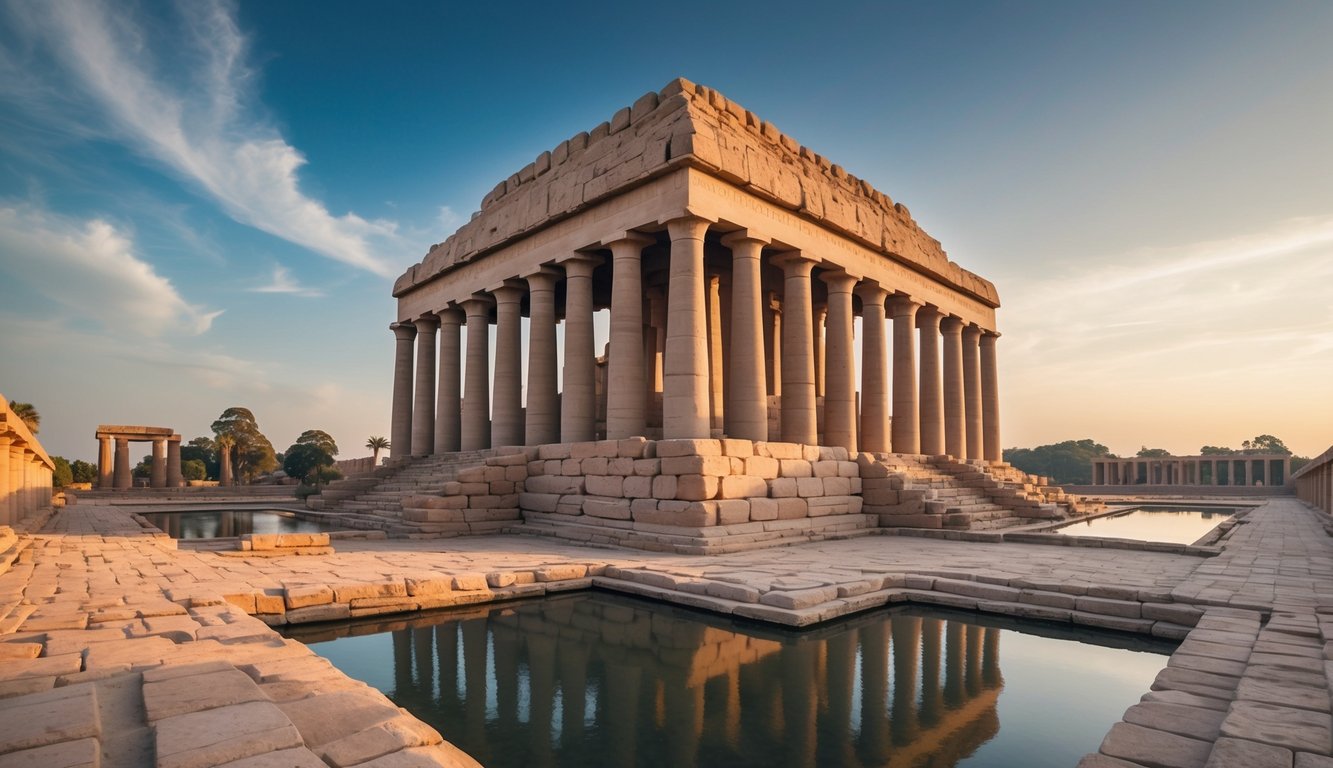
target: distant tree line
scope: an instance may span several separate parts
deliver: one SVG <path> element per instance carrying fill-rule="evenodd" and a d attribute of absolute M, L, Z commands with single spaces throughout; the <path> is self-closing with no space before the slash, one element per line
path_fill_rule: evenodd
<path fill-rule="evenodd" d="M 1098 458 L 1122 458 L 1110 452 L 1107 447 L 1089 438 L 1027 448 L 1008 448 L 1003 451 L 1003 460 L 1026 472 L 1046 476 L 1059 484 L 1092 484 L 1092 460 Z M 1215 446 L 1202 446 L 1198 453 L 1205 456 L 1273 454 L 1292 455 L 1292 451 L 1277 437 L 1262 433 L 1251 440 L 1243 441 L 1240 449 Z M 1139 458 L 1171 457 L 1171 452 L 1165 449 L 1142 446 L 1134 456 Z M 1292 456 L 1290 470 L 1294 473 L 1309 462 L 1311 458 Z"/>

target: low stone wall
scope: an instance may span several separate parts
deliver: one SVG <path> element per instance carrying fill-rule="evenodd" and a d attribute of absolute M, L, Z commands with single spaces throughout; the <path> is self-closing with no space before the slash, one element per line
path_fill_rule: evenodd
<path fill-rule="evenodd" d="M 537 448 L 512 447 L 497 450 L 498 455 L 487 458 L 483 466 L 466 468 L 459 472 L 456 480 L 444 482 L 440 494 L 409 496 L 402 500 L 403 519 L 414 524 L 420 536 L 442 536 L 472 534 L 498 533 L 522 520 L 519 510 L 519 500 L 528 476 L 529 460 L 537 455 Z"/>

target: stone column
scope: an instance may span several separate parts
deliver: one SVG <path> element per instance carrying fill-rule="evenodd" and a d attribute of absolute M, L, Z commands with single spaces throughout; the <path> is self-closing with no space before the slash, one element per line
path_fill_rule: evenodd
<path fill-rule="evenodd" d="M 434 447 L 436 454 L 455 452 L 461 450 L 461 369 L 460 327 L 465 320 L 465 314 L 456 308 L 447 308 L 436 313 L 440 324 L 439 335 L 439 371 L 437 383 Z"/>
<path fill-rule="evenodd" d="M 153 439 L 152 444 L 152 458 L 150 472 L 150 488 L 166 488 L 166 439 Z"/>
<path fill-rule="evenodd" d="M 560 265 L 565 268 L 566 282 L 563 394 L 561 400 L 561 442 L 584 442 L 594 440 L 596 427 L 595 346 L 593 320 L 592 275 L 601 258 L 580 254 L 576 254 Z"/>
<path fill-rule="evenodd" d="M 525 428 L 522 400 L 521 302 L 526 292 L 523 285 L 514 281 L 506 281 L 504 285 L 491 293 L 497 302 L 496 354 L 492 404 L 491 443 L 492 447 L 524 445 Z"/>
<path fill-rule="evenodd" d="M 762 298 L 764 317 L 765 371 L 770 395 L 781 396 L 781 314 L 780 303 L 775 292 L 769 291 Z"/>
<path fill-rule="evenodd" d="M 655 240 L 631 231 L 623 237 L 607 244 L 612 253 L 612 297 L 610 311 L 610 358 L 608 364 L 606 438 L 617 439 L 646 435 L 644 360 L 644 333 L 642 271 L 642 250 Z"/>
<path fill-rule="evenodd" d="M 889 418 L 888 355 L 885 328 L 885 303 L 888 293 L 875 282 L 864 282 L 855 291 L 861 299 L 863 329 L 862 354 L 861 419 L 859 438 L 860 448 L 868 452 L 883 453 L 890 451 Z"/>
<path fill-rule="evenodd" d="M 917 318 L 920 340 L 920 370 L 919 374 L 920 388 L 920 453 L 927 455 L 945 454 L 943 396 L 940 363 L 940 322 L 942 316 L 935 307 L 925 306 L 918 311 Z"/>
<path fill-rule="evenodd" d="M 892 449 L 894 453 L 917 454 L 921 452 L 919 431 L 920 415 L 916 388 L 915 319 L 921 305 L 905 295 L 899 294 L 891 298 L 889 304 L 893 318 L 893 382 Z"/>
<path fill-rule="evenodd" d="M 726 406 L 725 432 L 729 437 L 758 441 L 768 441 L 768 392 L 764 355 L 761 261 L 762 249 L 769 241 L 744 230 L 724 236 L 722 244 L 732 250 L 732 290 L 730 328 L 731 334 L 731 400 Z"/>
<path fill-rule="evenodd" d="M 416 334 L 416 327 L 410 323 L 403 322 L 391 325 L 396 340 L 391 425 L 391 451 L 395 458 L 409 457 L 412 452 L 412 401 L 413 347 L 412 342 Z"/>
<path fill-rule="evenodd" d="M 489 373 L 489 312 L 492 300 L 488 294 L 474 293 L 471 298 L 460 303 L 466 315 L 466 360 L 461 422 L 461 451 L 471 451 L 491 448 Z"/>
<path fill-rule="evenodd" d="M 943 342 L 943 385 L 945 453 L 959 459 L 969 459 L 966 437 L 966 414 L 964 388 L 962 339 L 961 335 L 963 324 L 959 318 L 949 316 L 941 320 L 941 330 Z"/>
<path fill-rule="evenodd" d="M 980 350 L 982 411 L 983 431 L 983 458 L 991 462 L 998 462 L 1002 460 L 999 413 L 998 376 L 996 353 L 996 342 L 1001 334 L 988 331 L 983 333 L 980 339 Z"/>
<path fill-rule="evenodd" d="M 16 521 L 20 520 L 25 516 L 26 512 L 24 505 L 23 465 L 25 460 L 25 451 L 22 446 L 12 441 L 8 448 L 9 462 L 8 480 L 9 488 L 9 508 L 12 518 Z"/>
<path fill-rule="evenodd" d="M 822 273 L 821 278 L 827 285 L 826 317 L 827 321 L 825 390 L 825 424 L 823 445 L 846 447 L 849 452 L 857 452 L 857 441 L 854 342 L 852 291 L 858 279 L 844 272 L 831 270 Z"/>
<path fill-rule="evenodd" d="M 107 490 L 113 488 L 113 477 L 114 467 L 112 455 L 111 438 L 107 436 L 99 436 L 98 471 L 99 472 L 97 485 L 99 489 Z"/>
<path fill-rule="evenodd" d="M 167 445 L 166 480 L 167 487 L 174 488 L 185 486 L 182 474 L 180 448 L 181 438 L 178 434 L 168 438 Z"/>
<path fill-rule="evenodd" d="M 706 438 L 710 436 L 709 392 L 704 289 L 704 239 L 710 223 L 701 218 L 687 217 L 669 222 L 668 229 L 671 241 L 668 299 L 668 321 L 664 366 L 663 434 L 665 438 Z"/>
<path fill-rule="evenodd" d="M 219 482 L 222 487 L 227 487 L 233 485 L 233 477 L 231 459 L 232 452 L 236 446 L 219 446 Z"/>
<path fill-rule="evenodd" d="M 417 456 L 431 455 L 434 451 L 436 380 L 436 333 L 438 329 L 438 319 L 432 314 L 418 319 L 413 322 L 416 329 L 416 360 L 410 455 Z"/>
<path fill-rule="evenodd" d="M 816 398 L 827 395 L 826 382 L 826 372 L 827 364 L 825 327 L 829 309 L 827 304 L 813 304 L 812 309 L 812 346 L 815 376 L 815 388 Z"/>
<path fill-rule="evenodd" d="M 528 284 L 530 312 L 529 355 L 525 441 L 528 446 L 555 443 L 560 441 L 556 343 L 555 282 L 559 276 L 554 270 L 544 269 L 525 278 Z"/>
<path fill-rule="evenodd" d="M 115 451 L 114 488 L 119 489 L 127 489 L 132 487 L 131 467 L 129 453 L 129 442 L 127 438 L 117 437 L 115 441 Z"/>
<path fill-rule="evenodd" d="M 981 376 L 979 354 L 980 329 L 974 325 L 968 325 L 962 331 L 963 372 L 967 456 L 969 460 L 983 459 L 983 452 Z"/>
<path fill-rule="evenodd" d="M 724 364 L 723 336 L 721 325 L 723 310 L 721 298 L 721 280 L 719 276 L 705 274 L 706 289 L 705 296 L 707 315 L 707 329 L 708 349 L 710 430 L 723 430 L 725 418 L 725 394 L 726 388 Z"/>
<path fill-rule="evenodd" d="M 18 516 L 15 510 L 15 489 L 10 478 L 10 454 L 13 441 L 9 435 L 0 435 L 0 524 L 12 524 L 18 520 Z"/>
<path fill-rule="evenodd" d="M 817 428 L 814 372 L 811 291 L 811 273 L 816 261 L 801 253 L 793 251 L 782 255 L 778 261 L 784 272 L 784 284 L 781 370 L 782 374 L 781 427 L 782 441 L 803 444 L 815 444 L 817 440 Z"/>

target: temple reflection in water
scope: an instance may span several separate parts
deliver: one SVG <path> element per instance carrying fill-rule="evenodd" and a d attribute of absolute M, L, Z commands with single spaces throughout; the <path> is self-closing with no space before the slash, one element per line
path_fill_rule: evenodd
<path fill-rule="evenodd" d="M 822 630 L 783 634 L 744 624 L 744 633 L 726 622 L 671 608 L 607 596 L 578 595 L 400 622 L 341 627 L 321 634 L 300 630 L 295 636 L 310 643 L 365 631 L 392 631 L 393 677 L 385 692 L 486 765 L 742 765 L 951 766 L 974 751 L 999 731 L 996 703 L 1004 684 L 999 664 L 1000 629 L 907 613 L 873 614 Z"/>

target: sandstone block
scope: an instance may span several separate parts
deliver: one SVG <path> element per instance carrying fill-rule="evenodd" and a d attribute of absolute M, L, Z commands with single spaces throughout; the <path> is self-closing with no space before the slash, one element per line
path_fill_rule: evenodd
<path fill-rule="evenodd" d="M 334 692 L 283 703 L 280 707 L 299 731 L 308 747 L 315 748 L 400 716 L 401 712 L 379 693 L 367 690 L 349 690 Z"/>
<path fill-rule="evenodd" d="M 267 701 L 266 697 L 253 680 L 245 673 L 233 668 L 203 674 L 182 676 L 144 684 L 142 692 L 147 718 L 151 722 L 177 715 L 254 701 Z"/>
<path fill-rule="evenodd" d="M 571 452 L 571 445 L 567 443 L 556 443 L 552 444 L 546 444 L 538 446 L 538 458 L 544 460 L 559 460 L 570 458 Z"/>
<path fill-rule="evenodd" d="M 524 492 L 519 495 L 519 507 L 524 510 L 542 512 L 554 512 L 561 497 L 557 494 Z"/>
<path fill-rule="evenodd" d="M 582 460 L 582 474 L 586 476 L 601 475 L 607 475 L 610 459 L 602 456 L 595 456 Z"/>
<path fill-rule="evenodd" d="M 630 520 L 631 516 L 630 500 L 622 498 L 618 499 L 587 497 L 584 502 L 582 510 L 585 515 L 601 518 Z"/>
<path fill-rule="evenodd" d="M 756 521 L 775 520 L 778 516 L 778 503 L 776 499 L 760 498 L 749 498 L 750 510 L 750 519 Z"/>
<path fill-rule="evenodd" d="M 760 456 L 752 456 L 744 459 L 744 474 L 770 480 L 779 478 L 780 466 L 778 460 Z"/>
<path fill-rule="evenodd" d="M 737 499 L 721 500 L 717 502 L 718 525 L 735 525 L 749 522 L 751 505 L 748 501 Z"/>
<path fill-rule="evenodd" d="M 653 478 L 652 493 L 653 497 L 657 499 L 675 499 L 677 491 L 677 477 L 674 475 L 659 475 Z"/>
<path fill-rule="evenodd" d="M 732 457 L 738 457 L 743 459 L 754 455 L 754 443 L 748 440 L 730 438 L 721 440 L 722 451 L 724 455 Z"/>
<path fill-rule="evenodd" d="M 584 492 L 584 480 L 580 477 L 574 477 L 544 475 L 529 478 L 525 483 L 525 494 L 551 494 L 555 495 L 578 494 Z"/>
<path fill-rule="evenodd" d="M 634 472 L 635 476 L 654 477 L 661 474 L 660 467 L 660 459 L 654 458 L 639 459 L 634 461 Z"/>
<path fill-rule="evenodd" d="M 154 725 L 157 763 L 158 768 L 203 768 L 302 745 L 301 735 L 281 709 L 269 702 L 250 702 L 207 711 L 174 716 L 159 721 Z"/>
<path fill-rule="evenodd" d="M 1100 750 L 1103 754 L 1137 763 L 1162 766 L 1202 766 L 1207 759 L 1212 747 L 1210 743 L 1128 723 L 1121 722 L 1114 725 L 1103 741 Z"/>
<path fill-rule="evenodd" d="M 0 742 L 6 750 L 20 750 L 36 748 L 59 742 L 100 736 L 101 727 L 96 694 L 92 683 L 82 683 L 0 701 Z"/>
<path fill-rule="evenodd" d="M 622 489 L 623 496 L 630 498 L 635 498 L 652 497 L 653 478 L 647 477 L 632 476 L 624 478 Z"/>
<path fill-rule="evenodd" d="M 719 498 L 726 499 L 740 499 L 754 497 L 767 497 L 768 489 L 767 484 L 763 478 L 744 475 L 734 475 L 721 478 Z"/>
<path fill-rule="evenodd" d="M 760 444 L 766 446 L 766 453 L 761 453 L 758 455 L 766 455 L 772 458 L 781 460 L 800 459 L 802 458 L 803 453 L 800 445 L 792 443 L 781 443 L 772 442 Z"/>
<path fill-rule="evenodd" d="M 703 456 L 722 456 L 721 442 L 717 440 L 705 439 L 669 439 L 656 441 L 656 456 L 661 458 L 692 455 Z"/>
<path fill-rule="evenodd" d="M 288 610 L 331 603 L 334 597 L 332 589 L 325 585 L 286 585 L 285 590 L 285 605 Z"/>
<path fill-rule="evenodd" d="M 825 496 L 847 496 L 852 492 L 850 479 L 838 476 L 826 476 L 822 478 L 822 491 Z"/>
<path fill-rule="evenodd" d="M 649 444 L 645 438 L 639 437 L 634 437 L 619 440 L 617 448 L 617 456 L 633 460 L 643 458 L 647 455 L 645 452 Z"/>
<path fill-rule="evenodd" d="M 782 498 L 776 500 L 778 505 L 777 510 L 777 520 L 794 520 L 808 517 L 809 510 L 806 499 L 802 498 Z"/>
<path fill-rule="evenodd" d="M 820 496 L 824 494 L 824 488 L 822 479 L 812 477 L 801 477 L 796 478 L 798 496 L 805 498 Z"/>
<path fill-rule="evenodd" d="M 624 478 L 619 476 L 604 476 L 591 475 L 585 478 L 584 487 L 587 495 L 609 497 L 622 497 L 623 493 Z"/>
<path fill-rule="evenodd" d="M 798 488 L 796 478 L 779 478 L 772 481 L 769 485 L 769 495 L 774 499 L 796 497 L 798 494 Z"/>
<path fill-rule="evenodd" d="M 627 457 L 616 457 L 608 460 L 606 469 L 607 475 L 629 476 L 634 474 L 634 469 L 635 459 Z"/>
<path fill-rule="evenodd" d="M 707 475 L 682 475 L 677 478 L 675 499 L 687 501 L 702 501 L 716 497 L 720 486 L 719 478 Z"/>
<path fill-rule="evenodd" d="M 665 457 L 660 459 L 661 470 L 663 474 L 674 475 L 699 474 L 722 476 L 731 473 L 731 463 L 729 457 L 721 456 L 709 456 L 687 455 L 683 456 Z"/>
<path fill-rule="evenodd" d="M 800 478 L 813 476 L 813 471 L 810 462 L 800 459 L 784 459 L 780 461 L 780 476 L 786 478 Z"/>
<path fill-rule="evenodd" d="M 481 573 L 470 572 L 457 574 L 453 575 L 451 585 L 453 590 L 458 591 L 487 590 L 488 584 L 485 575 Z"/>
<path fill-rule="evenodd" d="M 320 605 L 314 605 L 302 608 L 290 609 L 286 612 L 285 616 L 287 623 L 302 623 L 326 621 L 334 621 L 348 618 L 350 614 L 350 605 L 342 603 L 331 603 Z"/>
<path fill-rule="evenodd" d="M 562 461 L 560 474 L 569 477 L 584 475 L 583 466 L 583 460 L 578 458 L 570 458 Z"/>
<path fill-rule="evenodd" d="M 583 459 L 596 457 L 602 455 L 598 443 L 594 442 L 581 442 L 570 445 L 570 457 L 574 459 Z"/>

